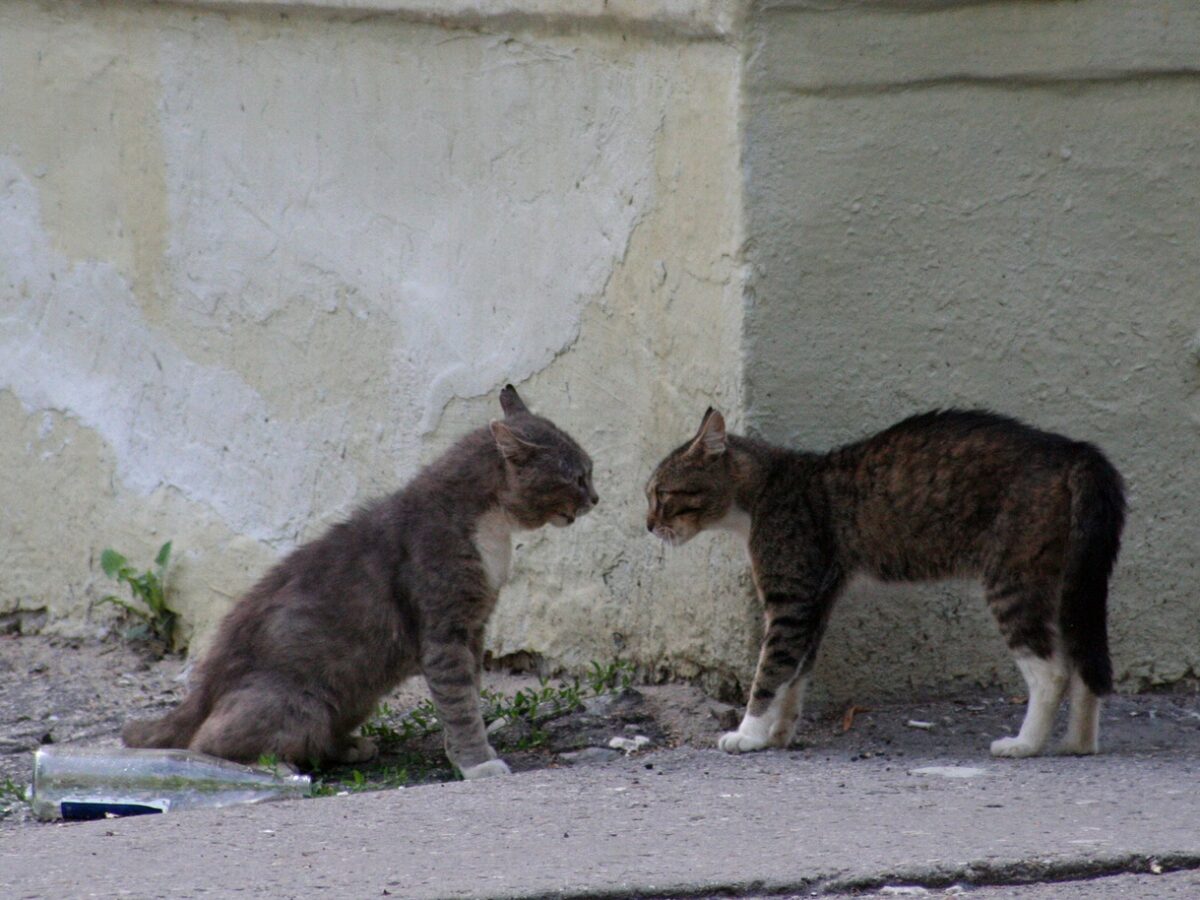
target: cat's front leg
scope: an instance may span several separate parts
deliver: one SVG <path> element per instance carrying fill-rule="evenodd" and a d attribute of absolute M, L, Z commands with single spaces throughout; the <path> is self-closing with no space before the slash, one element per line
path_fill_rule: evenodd
<path fill-rule="evenodd" d="M 719 748 L 729 753 L 740 753 L 790 745 L 801 714 L 803 699 L 832 596 L 831 590 L 817 600 L 808 600 L 785 594 L 767 594 L 764 598 L 766 626 L 755 677 L 745 715 L 737 730 L 722 735 L 718 742 Z"/>
<path fill-rule="evenodd" d="M 787 747 L 790 743 L 797 727 L 809 676 L 797 674 L 792 681 L 782 687 L 762 714 L 757 716 L 751 713 L 749 707 L 737 731 L 727 732 L 718 741 L 719 748 L 730 753 L 750 752 L 771 747 Z"/>
<path fill-rule="evenodd" d="M 422 662 L 424 674 L 444 729 L 447 755 L 466 780 L 510 773 L 508 766 L 498 756 L 488 741 L 481 711 L 475 671 L 475 658 L 468 643 L 449 643 L 433 640 L 423 654 Z"/>

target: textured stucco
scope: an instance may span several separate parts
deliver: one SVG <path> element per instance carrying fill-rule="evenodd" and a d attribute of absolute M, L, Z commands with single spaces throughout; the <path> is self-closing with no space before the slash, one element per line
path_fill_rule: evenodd
<path fill-rule="evenodd" d="M 98 551 L 111 545 L 147 562 L 161 539 L 175 539 L 177 602 L 197 643 L 263 566 L 361 501 L 398 486 L 460 433 L 497 415 L 495 391 L 508 380 L 520 383 L 532 405 L 562 421 L 596 457 L 602 509 L 575 529 L 523 539 L 493 638 L 499 655 L 530 651 L 572 666 L 624 652 L 650 668 L 698 674 L 701 663 L 726 679 L 744 663 L 745 641 L 715 646 L 708 621 L 746 623 L 750 608 L 735 565 L 715 580 L 683 558 L 665 562 L 642 526 L 640 485 L 648 467 L 714 398 L 737 412 L 740 344 L 739 190 L 736 114 L 739 57 L 704 4 L 666 4 L 661 29 L 623 31 L 620 11 L 575 35 L 536 10 L 476 9 L 469 29 L 412 21 L 415 4 L 395 4 L 397 15 L 349 16 L 297 4 L 50 4 L 0 3 L 0 402 L 7 554 L 0 612 L 47 609 L 51 629 L 92 631 L 108 620 L 88 604 L 109 587 L 98 573 Z M 696 604 L 706 610 L 696 625 L 676 626 Z"/>
<path fill-rule="evenodd" d="M 899 4 L 772 4 L 753 20 L 746 87 L 747 206 L 752 275 L 746 318 L 746 415 L 752 426 L 770 439 L 818 449 L 853 440 L 908 414 L 937 406 L 988 406 L 1102 445 L 1128 479 L 1131 511 L 1111 602 L 1114 663 L 1123 686 L 1134 687 L 1200 673 L 1200 604 L 1194 587 L 1200 528 L 1191 508 L 1200 489 L 1200 369 L 1188 343 L 1200 323 L 1200 16 L 1193 3 L 1058 3 L 930 4 L 905 12 Z M 930 589 L 862 587 L 852 592 L 835 615 L 816 679 L 842 698 L 947 686 L 960 681 L 1013 680 L 1014 669 L 976 591 L 949 584 Z"/>
<path fill-rule="evenodd" d="M 1200 171 L 1200 11 L 1190 2 L 745 2 L 734 0 L 199 0 L 51 3 L 0 0 L 0 551 L 0 618 L 23 626 L 86 634 L 109 626 L 98 552 L 111 545 L 147 562 L 163 539 L 176 540 L 175 597 L 194 647 L 263 567 L 364 500 L 395 488 L 461 433 L 496 416 L 495 392 L 507 380 L 579 438 L 596 460 L 601 507 L 573 528 L 522 536 L 489 642 L 495 656 L 576 667 L 620 653 L 650 673 L 746 683 L 758 632 L 743 553 L 722 533 L 668 553 L 644 533 L 641 486 L 653 463 L 686 434 L 709 402 L 769 439 L 818 449 L 849 440 L 931 405 L 987 405 L 1102 444 L 1129 478 L 1132 510 L 1113 600 L 1114 657 L 1125 687 L 1177 680 L 1200 670 L 1200 617 L 1194 592 L 1200 408 Z M 1007 680 L 1015 673 L 977 595 L 960 584 L 923 589 L 856 588 L 837 611 L 819 667 L 818 692 L 840 700 Z"/>

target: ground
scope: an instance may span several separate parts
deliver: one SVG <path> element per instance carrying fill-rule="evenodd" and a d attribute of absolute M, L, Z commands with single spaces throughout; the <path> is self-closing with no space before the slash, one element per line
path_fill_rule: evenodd
<path fill-rule="evenodd" d="M 0 831 L 39 827 L 15 795 L 31 780 L 33 751 L 43 743 L 117 745 L 119 729 L 127 719 L 161 714 L 179 701 L 185 691 L 186 661 L 179 657 L 158 658 L 134 645 L 118 642 L 78 642 L 42 636 L 4 636 L 0 638 L 0 784 L 9 786 L 0 796 Z M 684 684 L 631 685 L 628 671 L 610 665 L 572 683 L 494 672 L 484 675 L 491 713 L 507 712 L 507 724 L 494 727 L 493 743 L 515 771 L 608 763 L 624 754 L 608 745 L 613 738 L 648 738 L 645 749 L 711 748 L 722 731 L 736 725 L 740 711 Z M 806 757 L 842 763 L 871 760 L 903 766 L 906 757 L 919 759 L 934 753 L 968 764 L 986 762 L 990 740 L 1016 731 L 1022 717 L 1024 699 L 981 690 L 947 699 L 846 707 L 817 704 L 807 711 L 793 748 Z M 372 763 L 337 768 L 315 774 L 317 793 L 353 792 L 408 784 L 450 780 L 455 777 L 441 750 L 441 736 L 421 714 L 428 711 L 427 695 L 417 678 L 392 693 L 369 726 L 383 750 Z M 1196 743 L 1200 735 L 1200 697 L 1194 691 L 1113 697 L 1105 705 L 1100 736 L 1103 751 L 1142 757 Z"/>

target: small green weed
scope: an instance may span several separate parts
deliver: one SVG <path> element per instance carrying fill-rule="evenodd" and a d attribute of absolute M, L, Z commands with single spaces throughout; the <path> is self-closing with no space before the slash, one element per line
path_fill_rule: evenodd
<path fill-rule="evenodd" d="M 111 548 L 105 549 L 101 556 L 101 567 L 108 577 L 127 584 L 134 600 L 141 605 L 135 605 L 112 595 L 105 596 L 98 603 L 110 603 L 120 607 L 126 612 L 139 618 L 140 622 L 127 631 L 126 638 L 135 640 L 151 638 L 161 641 L 168 650 L 172 644 L 178 614 L 167 605 L 166 597 L 167 591 L 166 574 L 173 542 L 167 541 L 159 550 L 154 562 L 154 568 L 140 572 L 130 565 L 126 557 Z"/>
<path fill-rule="evenodd" d="M 550 685 L 547 679 L 541 679 L 538 688 L 522 688 L 510 697 L 485 688 L 480 692 L 484 707 L 484 718 L 487 723 L 502 718 L 512 721 L 525 721 L 534 724 L 571 712 L 581 707 L 586 694 L 577 677 L 570 682 L 560 681 L 558 685 Z"/>
<path fill-rule="evenodd" d="M 371 767 L 364 770 L 354 769 L 344 774 L 330 771 L 314 775 L 310 796 L 321 797 L 398 788 L 414 783 L 449 780 L 452 776 L 450 772 L 432 766 L 427 758 L 413 754 L 402 754 L 401 758 L 407 762 L 413 762 L 413 766 L 402 764 Z"/>
<path fill-rule="evenodd" d="M 314 779 L 311 786 L 310 797 L 324 797 L 335 796 L 344 789 L 338 783 L 327 781 L 323 779 Z"/>
<path fill-rule="evenodd" d="M 287 767 L 282 765 L 276 754 L 272 753 L 266 753 L 259 756 L 256 765 L 260 768 L 267 770 L 277 777 L 291 773 L 286 771 Z"/>
<path fill-rule="evenodd" d="M 484 706 L 484 718 L 489 724 L 499 718 L 519 726 L 512 748 L 519 750 L 535 749 L 545 744 L 549 737 L 548 731 L 542 727 L 547 722 L 580 709 L 586 699 L 626 689 L 632 684 L 634 670 L 630 663 L 618 660 L 605 666 L 594 661 L 585 686 L 578 677 L 552 685 L 544 678 L 540 680 L 539 687 L 520 689 L 510 697 L 485 689 L 481 693 Z"/>
<path fill-rule="evenodd" d="M 405 740 L 432 734 L 440 730 L 441 724 L 438 718 L 436 707 L 431 700 L 423 700 L 401 720 L 401 738 Z"/>
<path fill-rule="evenodd" d="M 606 665 L 593 661 L 587 677 L 592 693 L 597 696 L 610 692 L 627 689 L 631 686 L 635 670 L 630 662 L 618 659 Z"/>
<path fill-rule="evenodd" d="M 12 814 L 18 809 L 29 804 L 24 787 L 16 783 L 6 776 L 0 783 L 0 820 Z"/>
<path fill-rule="evenodd" d="M 365 736 L 373 738 L 380 747 L 396 745 L 435 733 L 440 730 L 441 726 L 437 716 L 436 709 L 431 700 L 427 699 L 399 719 L 395 727 L 389 720 L 394 720 L 394 711 L 385 703 L 381 703 L 370 720 L 362 725 L 360 731 Z"/>
<path fill-rule="evenodd" d="M 373 738 L 380 747 L 402 742 L 402 732 L 395 729 L 388 720 L 392 715 L 392 711 L 386 703 L 382 703 L 376 710 L 374 717 L 363 724 L 360 729 L 362 735 Z"/>
<path fill-rule="evenodd" d="M 375 740 L 388 764 L 355 769 L 333 768 L 313 773 L 312 796 L 319 797 L 384 789 L 461 778 L 460 774 L 438 750 L 417 742 L 436 733 L 442 728 L 433 701 L 426 699 L 402 716 L 382 702 L 361 729 L 362 734 Z M 627 689 L 633 681 L 634 669 L 630 663 L 618 660 L 607 664 L 591 663 L 591 670 L 582 680 L 577 677 L 552 684 L 543 678 L 536 687 L 526 687 L 508 695 L 485 688 L 481 691 L 482 716 L 488 725 L 502 718 L 514 727 L 499 732 L 497 747 L 513 751 L 534 750 L 545 745 L 552 736 L 545 723 L 582 708 L 586 699 Z M 258 764 L 271 769 L 275 760 L 264 757 Z"/>

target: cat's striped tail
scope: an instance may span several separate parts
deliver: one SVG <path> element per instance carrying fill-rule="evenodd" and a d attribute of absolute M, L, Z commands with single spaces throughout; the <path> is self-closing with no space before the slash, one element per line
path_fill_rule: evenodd
<path fill-rule="evenodd" d="M 172 748 L 187 749 L 195 733 L 207 717 L 211 707 L 207 694 L 201 684 L 192 690 L 179 706 L 161 718 L 128 721 L 121 730 L 122 740 L 126 746 L 136 748 Z"/>
<path fill-rule="evenodd" d="M 1107 636 L 1107 599 L 1109 580 L 1119 549 L 1126 507 L 1122 477 L 1097 447 L 1082 443 L 1080 455 L 1072 467 L 1068 479 L 1071 496 L 1071 519 L 1060 611 L 1060 626 L 1066 650 L 1084 683 L 1093 694 L 1104 695 L 1113 690 L 1113 676 Z"/>

